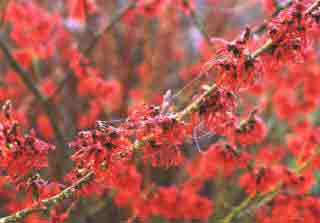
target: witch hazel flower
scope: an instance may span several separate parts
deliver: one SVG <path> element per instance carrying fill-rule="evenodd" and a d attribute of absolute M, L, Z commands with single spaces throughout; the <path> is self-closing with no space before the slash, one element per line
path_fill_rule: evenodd
<path fill-rule="evenodd" d="M 222 88 L 217 87 L 211 94 L 204 98 L 199 105 L 198 111 L 192 114 L 192 119 L 196 121 L 191 125 L 195 126 L 203 119 L 204 124 L 210 132 L 220 135 L 225 136 L 229 136 L 232 132 L 234 130 L 237 119 L 235 114 L 236 108 L 236 99 L 235 95 L 231 92 Z"/>
<path fill-rule="evenodd" d="M 262 142 L 265 137 L 266 137 L 267 133 L 267 128 L 266 124 L 261 118 L 256 115 L 256 112 L 252 112 L 249 117 L 248 119 L 242 121 L 235 131 L 235 137 L 236 141 L 240 143 L 242 145 L 247 145 L 256 144 Z"/>
<path fill-rule="evenodd" d="M 210 145 L 207 151 L 203 153 L 196 159 L 189 163 L 186 167 L 187 171 L 193 178 L 205 180 L 218 176 L 229 177 L 233 175 L 237 171 L 240 169 L 245 169 L 249 164 L 252 157 L 251 155 L 245 151 L 240 151 L 232 146 L 226 143 L 222 142 L 218 142 L 218 143 Z"/>
<path fill-rule="evenodd" d="M 248 194 L 253 195 L 257 193 L 265 193 L 271 191 L 276 188 L 283 179 L 285 179 L 285 172 L 286 168 L 281 165 L 274 165 L 270 167 L 266 167 L 254 168 L 255 169 L 249 171 L 242 174 L 239 180 L 239 184 Z"/>
<path fill-rule="evenodd" d="M 255 58 L 255 56 L 251 54 L 248 44 L 251 37 L 252 30 L 247 26 L 245 30 L 238 38 L 231 42 L 221 39 L 217 38 L 213 38 L 212 41 L 218 48 L 216 52 L 217 56 L 208 63 L 208 66 L 210 66 L 210 72 L 214 73 L 215 79 L 217 85 L 228 90 L 238 92 L 249 88 L 258 80 L 259 80 L 263 72 L 263 68 L 261 63 L 259 59 Z"/>
<path fill-rule="evenodd" d="M 49 152 L 53 150 L 55 147 L 37 138 L 33 135 L 24 135 L 22 129 L 17 120 L 12 117 L 12 109 L 11 104 L 9 101 L 4 104 L 3 109 L 2 123 L 0 125 L 0 146 L 1 154 L 0 158 L 1 162 L 0 167 L 6 172 L 13 182 L 18 182 L 28 174 L 34 170 L 39 170 L 43 168 L 48 167 L 48 156 Z"/>

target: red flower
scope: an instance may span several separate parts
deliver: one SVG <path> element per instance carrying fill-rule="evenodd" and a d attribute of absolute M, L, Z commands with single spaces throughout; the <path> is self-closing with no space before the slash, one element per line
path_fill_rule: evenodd
<path fill-rule="evenodd" d="M 186 168 L 191 176 L 197 178 L 205 180 L 214 177 L 218 174 L 227 177 L 232 175 L 238 170 L 245 167 L 249 164 L 250 158 L 250 154 L 243 151 L 238 151 L 234 148 L 232 146 L 221 143 L 219 143 L 210 146 L 208 150 L 197 159 L 190 163 Z"/>
<path fill-rule="evenodd" d="M 236 105 L 235 95 L 232 94 L 232 93 L 221 88 L 217 88 L 212 94 L 207 97 L 200 103 L 198 112 L 193 114 L 193 116 L 199 116 L 198 120 L 201 120 L 202 116 L 204 118 L 204 122 L 207 128 L 212 132 L 220 135 L 229 136 L 235 128 L 235 124 L 237 119 L 235 115 Z M 192 118 L 195 119 L 195 117 Z"/>
<path fill-rule="evenodd" d="M 259 143 L 266 137 L 267 133 L 267 127 L 265 123 L 264 123 L 262 119 L 253 114 L 249 118 L 249 119 L 242 122 L 235 132 L 235 136 L 237 141 L 242 145 L 249 145 Z"/>
<path fill-rule="evenodd" d="M 242 188 L 244 188 L 247 193 L 251 194 L 255 194 L 258 192 L 262 192 L 262 193 L 271 191 L 274 188 L 283 180 L 285 175 L 284 176 L 285 171 L 284 167 L 280 166 L 272 166 L 270 167 L 264 167 L 257 169 L 252 170 L 254 171 L 244 173 L 240 178 L 240 179 L 239 183 Z"/>
<path fill-rule="evenodd" d="M 32 135 L 24 135 L 18 122 L 12 118 L 12 114 L 11 109 L 9 104 L 5 104 L 5 110 L 4 119 L 0 125 L 0 149 L 1 147 L 0 167 L 4 169 L 13 181 L 17 182 L 22 178 L 28 174 L 31 170 L 35 169 L 39 170 L 40 169 L 48 166 L 48 154 L 54 147 L 47 143 L 38 139 Z"/>

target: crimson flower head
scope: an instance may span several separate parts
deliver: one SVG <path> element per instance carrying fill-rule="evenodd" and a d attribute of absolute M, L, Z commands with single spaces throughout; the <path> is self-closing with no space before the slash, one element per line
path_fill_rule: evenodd
<path fill-rule="evenodd" d="M 22 178 L 27 175 L 30 171 L 34 170 L 38 170 L 48 166 L 48 153 L 55 148 L 51 145 L 37 138 L 33 135 L 27 135 L 23 134 L 21 127 L 18 122 L 12 116 L 11 104 L 8 102 L 3 105 L 3 117 L 0 123 L 0 149 L 1 153 L 0 160 L 0 167 L 10 176 L 12 180 L 18 180 Z"/>
<path fill-rule="evenodd" d="M 249 119 L 243 121 L 240 125 L 235 131 L 235 137 L 238 142 L 242 145 L 249 145 L 259 143 L 266 137 L 267 133 L 267 127 L 263 120 L 255 114 L 251 114 L 253 115 L 250 115 Z"/>
<path fill-rule="evenodd" d="M 256 168 L 250 171 L 245 173 L 240 177 L 239 182 L 240 186 L 248 193 L 251 194 L 255 194 L 259 192 L 263 193 L 266 192 L 270 191 L 276 187 L 281 181 L 281 180 L 285 179 L 285 169 L 283 166 L 279 165 L 275 165 L 270 167 L 266 167 Z"/>
<path fill-rule="evenodd" d="M 205 126 L 212 132 L 220 135 L 227 136 L 234 130 L 237 119 L 235 114 L 236 108 L 236 99 L 233 93 L 222 88 L 217 87 L 217 89 L 209 95 L 200 103 L 198 112 L 193 114 L 194 118 L 198 117 L 198 120 L 204 120 Z"/>
<path fill-rule="evenodd" d="M 251 37 L 251 29 L 247 26 L 245 30 L 238 38 L 231 42 L 221 39 L 217 38 L 213 38 L 212 41 L 219 48 L 216 52 L 218 58 L 212 59 L 209 64 L 211 68 L 210 70 L 215 73 L 216 81 L 217 85 L 225 89 L 237 92 L 250 88 L 254 84 L 259 80 L 264 71 L 260 60 L 254 57 L 251 53 L 249 49 L 248 43 Z"/>
<path fill-rule="evenodd" d="M 196 177 L 203 180 L 206 180 L 217 175 L 221 175 L 225 177 L 229 177 L 233 175 L 238 170 L 247 167 L 251 158 L 250 154 L 244 151 L 239 151 L 231 145 L 224 143 L 220 142 L 215 144 L 210 145 L 209 149 L 204 153 L 200 157 L 189 164 L 186 168 L 191 176 Z"/>

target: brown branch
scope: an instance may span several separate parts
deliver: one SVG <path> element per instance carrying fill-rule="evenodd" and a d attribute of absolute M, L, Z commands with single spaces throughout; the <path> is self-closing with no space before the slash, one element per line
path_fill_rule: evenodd
<path fill-rule="evenodd" d="M 54 93 L 49 97 L 45 100 L 49 101 L 49 102 L 54 100 L 54 98 L 56 98 L 62 91 L 63 90 L 66 83 L 70 78 L 71 80 L 72 74 L 71 76 L 68 72 L 66 75 L 65 73 L 65 76 L 58 81 L 57 86 L 55 89 Z"/>
<path fill-rule="evenodd" d="M 191 9 L 190 16 L 194 24 L 200 32 L 206 41 L 209 46 L 213 44 L 212 43 L 210 39 L 210 36 L 203 24 L 202 24 L 198 15 L 195 11 Z"/>
<path fill-rule="evenodd" d="M 0 18 L 1 16 L 0 21 L 0 29 L 4 23 L 6 15 L 6 11 L 10 2 L 10 0 L 2 0 L 0 4 L 0 11 L 1 15 Z"/>
<path fill-rule="evenodd" d="M 203 24 L 202 24 L 198 14 L 197 14 L 195 10 L 190 7 L 189 0 L 184 0 L 183 3 L 184 4 L 190 8 L 190 17 L 192 21 L 204 38 L 209 46 L 213 45 L 212 44 L 209 33 L 208 33 Z"/>

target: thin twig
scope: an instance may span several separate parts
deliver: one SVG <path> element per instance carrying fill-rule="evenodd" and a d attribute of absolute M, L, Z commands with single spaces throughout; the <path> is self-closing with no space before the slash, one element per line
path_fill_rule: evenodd
<path fill-rule="evenodd" d="M 190 15 L 191 18 L 194 24 L 200 32 L 206 41 L 209 46 L 213 44 L 212 43 L 210 39 L 210 36 L 206 30 L 204 26 L 201 22 L 199 17 L 195 10 L 191 10 Z"/>
<path fill-rule="evenodd" d="M 139 1 L 131 1 L 126 7 L 121 10 L 113 17 L 108 25 L 100 32 L 96 33 L 86 49 L 83 51 L 84 55 L 89 56 L 95 48 L 101 37 L 105 35 L 104 34 L 110 31 L 117 22 L 123 18 L 128 12 L 136 7 L 138 3 L 137 2 Z"/>
<path fill-rule="evenodd" d="M 65 85 L 70 78 L 71 80 L 72 75 L 69 73 L 67 73 L 61 80 L 59 80 L 58 84 L 57 82 L 57 87 L 55 89 L 54 93 L 47 98 L 47 101 L 53 101 L 55 97 L 56 97 L 61 93 L 64 88 Z"/>

